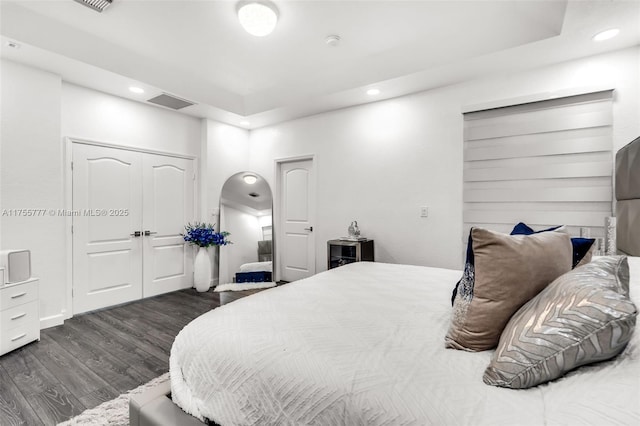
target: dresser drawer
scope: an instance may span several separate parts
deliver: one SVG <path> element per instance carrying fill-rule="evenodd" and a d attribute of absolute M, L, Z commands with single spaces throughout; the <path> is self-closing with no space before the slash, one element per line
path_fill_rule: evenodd
<path fill-rule="evenodd" d="M 0 330 L 0 356 L 33 341 L 40 339 L 39 321 L 30 321 L 21 326 L 7 330 Z"/>
<path fill-rule="evenodd" d="M 8 309 L 0 312 L 0 333 L 16 328 L 25 326 L 26 324 L 39 323 L 38 308 L 38 300 L 34 300 L 34 301 Z"/>
<path fill-rule="evenodd" d="M 34 280 L 20 284 L 8 286 L 0 289 L 0 312 L 38 299 L 38 280 Z"/>

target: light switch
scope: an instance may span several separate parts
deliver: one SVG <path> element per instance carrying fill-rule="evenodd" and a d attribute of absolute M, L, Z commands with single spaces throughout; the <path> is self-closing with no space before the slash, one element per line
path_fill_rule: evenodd
<path fill-rule="evenodd" d="M 428 218 L 428 207 L 426 206 L 421 206 L 420 209 L 420 217 L 426 218 L 427 216 Z"/>

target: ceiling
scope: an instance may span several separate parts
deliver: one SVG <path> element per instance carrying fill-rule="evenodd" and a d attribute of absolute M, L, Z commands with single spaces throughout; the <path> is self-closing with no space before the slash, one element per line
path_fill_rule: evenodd
<path fill-rule="evenodd" d="M 228 178 L 221 191 L 221 203 L 235 208 L 255 216 L 270 215 L 272 207 L 272 196 L 270 187 L 266 180 L 262 177 L 253 172 L 240 172 Z M 247 184 L 242 177 L 248 175 L 256 176 L 256 182 L 252 184 Z"/>
<path fill-rule="evenodd" d="M 196 103 L 179 111 L 198 117 L 206 117 L 241 127 L 254 128 L 303 116 L 425 90 L 473 78 L 550 64 L 640 44 L 640 1 L 490 0 L 457 1 L 345 0 L 273 0 L 280 14 L 277 30 L 264 38 L 246 34 L 237 21 L 235 0 L 117 0 L 101 14 L 70 0 L 0 1 L 0 6 L 1 57 L 58 73 L 66 81 L 143 102 L 164 92 Z M 596 44 L 590 39 L 595 33 L 611 27 L 621 28 L 618 38 Z M 338 35 L 342 40 L 335 48 L 324 43 L 328 35 Z M 132 84 L 144 88 L 146 93 L 136 95 L 127 90 Z M 380 88 L 380 95 L 367 96 L 366 88 Z M 20 49 L 8 47 L 8 41 L 18 42 Z"/>

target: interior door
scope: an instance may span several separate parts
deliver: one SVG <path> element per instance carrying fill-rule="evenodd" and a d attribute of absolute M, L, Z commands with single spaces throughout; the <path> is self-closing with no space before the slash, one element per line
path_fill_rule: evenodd
<path fill-rule="evenodd" d="M 313 159 L 280 163 L 279 172 L 280 239 L 278 240 L 281 279 L 287 281 L 293 281 L 305 278 L 315 274 L 315 240 L 313 230 L 315 207 L 315 193 L 313 183 Z"/>
<path fill-rule="evenodd" d="M 142 230 L 142 169 L 141 154 L 123 150 L 73 143 L 73 190 L 73 210 L 69 213 L 73 215 L 73 312 L 76 314 L 142 298 L 142 238 L 131 234 Z"/>
<path fill-rule="evenodd" d="M 181 234 L 186 223 L 194 221 L 194 173 L 193 160 L 159 155 L 147 154 L 143 158 L 143 251 L 144 255 L 143 266 L 143 295 L 146 297 L 190 287 L 193 283 L 192 269 L 193 261 L 192 251 L 185 243 Z"/>

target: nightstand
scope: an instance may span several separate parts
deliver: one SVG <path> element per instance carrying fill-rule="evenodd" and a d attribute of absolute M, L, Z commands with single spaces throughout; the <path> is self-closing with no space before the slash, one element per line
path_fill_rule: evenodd
<path fill-rule="evenodd" d="M 327 255 L 328 269 L 335 268 L 350 263 L 361 261 L 374 261 L 374 240 L 362 240 L 358 241 L 354 240 L 329 240 L 327 243 Z"/>

